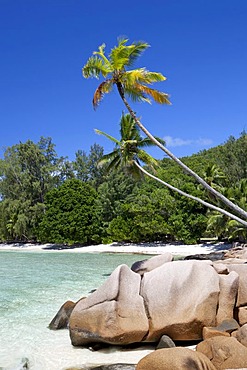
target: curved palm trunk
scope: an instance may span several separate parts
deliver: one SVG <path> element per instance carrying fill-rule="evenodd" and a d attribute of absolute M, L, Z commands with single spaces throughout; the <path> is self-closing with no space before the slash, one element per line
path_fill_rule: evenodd
<path fill-rule="evenodd" d="M 188 198 L 196 201 L 202 204 L 207 207 L 219 212 L 235 220 L 243 225 L 247 227 L 247 222 L 232 214 L 225 210 L 211 204 L 199 198 L 192 195 L 188 194 L 164 181 L 151 174 L 148 172 L 141 166 L 135 161 L 134 162 L 134 163 L 142 173 L 159 182 L 167 187 L 172 190 Z"/>
<path fill-rule="evenodd" d="M 233 203 L 222 194 L 218 192 L 218 191 L 214 189 L 204 180 L 192 170 L 188 167 L 178 158 L 163 145 L 146 129 L 138 119 L 128 103 L 125 97 L 122 85 L 118 82 L 117 85 L 118 91 L 126 107 L 131 115 L 138 126 L 154 143 L 172 159 L 185 170 L 188 174 L 192 176 L 208 191 L 219 199 L 226 205 L 235 212 L 242 216 L 243 218 L 247 219 L 247 212 L 238 206 Z"/>

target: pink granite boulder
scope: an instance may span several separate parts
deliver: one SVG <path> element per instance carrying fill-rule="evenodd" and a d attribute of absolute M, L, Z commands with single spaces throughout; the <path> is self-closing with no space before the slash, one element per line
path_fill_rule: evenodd
<path fill-rule="evenodd" d="M 174 348 L 169 348 L 157 350 L 146 356 L 139 361 L 137 365 L 136 370 L 217 370 L 214 366 L 206 356 L 201 353 L 192 350 L 187 348 L 179 347 Z"/>
<path fill-rule="evenodd" d="M 148 332 L 148 319 L 146 315 L 143 299 L 139 294 L 141 276 L 131 271 L 127 265 L 120 265 L 111 275 L 101 287 L 85 299 L 78 302 L 74 308 L 70 317 L 69 323 L 70 335 L 72 344 L 76 346 L 82 346 L 97 342 L 103 342 L 111 344 L 123 345 L 135 342 L 140 342 Z"/>
<path fill-rule="evenodd" d="M 219 276 L 215 270 L 208 261 L 201 261 L 190 260 L 186 261 L 174 261 L 166 264 L 148 273 L 144 274 L 141 285 L 141 295 L 143 296 L 149 320 L 149 332 L 146 341 L 156 341 L 164 334 L 168 335 L 174 340 L 195 340 L 202 339 L 202 330 L 204 326 L 215 326 L 216 322 L 216 313 L 218 305 L 219 289 Z"/>

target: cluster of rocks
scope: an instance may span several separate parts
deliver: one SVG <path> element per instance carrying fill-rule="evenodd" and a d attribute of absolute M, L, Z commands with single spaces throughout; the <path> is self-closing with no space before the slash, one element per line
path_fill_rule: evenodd
<path fill-rule="evenodd" d="M 92 346 L 101 344 L 116 345 L 128 345 L 132 343 L 158 343 L 161 337 L 165 335 L 170 339 L 162 347 L 145 357 L 137 364 L 136 370 L 191 369 L 214 369 L 247 368 L 247 246 L 236 246 L 229 251 L 221 253 L 221 259 L 212 260 L 201 258 L 199 260 L 191 259 L 179 261 L 173 261 L 173 256 L 168 253 L 153 257 L 148 260 L 135 263 L 131 269 L 125 265 L 119 265 L 101 287 L 87 297 L 82 299 L 75 303 L 69 302 L 65 303 L 50 325 L 51 330 L 67 326 L 69 327 L 71 341 L 74 346 Z M 195 351 L 184 347 L 188 341 L 198 341 Z M 183 346 L 175 346 L 178 342 L 182 340 Z"/>

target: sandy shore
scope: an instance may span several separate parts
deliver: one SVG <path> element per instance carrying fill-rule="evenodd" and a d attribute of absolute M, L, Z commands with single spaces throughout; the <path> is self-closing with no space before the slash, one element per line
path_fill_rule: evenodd
<path fill-rule="evenodd" d="M 132 243 L 120 244 L 118 243 L 94 245 L 83 247 L 67 247 L 59 245 L 49 244 L 42 244 L 44 245 L 27 243 L 4 244 L 0 244 L 0 251 L 21 251 L 25 252 L 30 251 L 32 252 L 37 251 L 75 253 L 125 253 L 148 254 L 153 255 L 162 254 L 169 252 L 175 255 L 184 256 L 198 254 L 208 254 L 208 253 L 226 250 L 231 248 L 231 244 L 217 243 L 208 243 L 191 245 L 173 244 L 151 243 L 144 243 L 136 244 Z"/>

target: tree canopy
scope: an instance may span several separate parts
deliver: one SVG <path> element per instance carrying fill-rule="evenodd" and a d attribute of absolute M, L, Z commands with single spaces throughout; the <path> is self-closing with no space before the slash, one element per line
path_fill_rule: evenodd
<path fill-rule="evenodd" d="M 247 240 L 246 229 L 237 222 L 193 200 L 189 200 L 158 182 L 146 176 L 145 181 L 136 182 L 120 168 L 107 172 L 104 164 L 100 169 L 96 164 L 104 155 L 103 148 L 93 144 L 88 154 L 81 149 L 77 151 L 83 154 L 84 161 L 87 165 L 85 171 L 76 162 L 77 158 L 73 161 L 57 156 L 55 146 L 50 138 L 42 138 L 37 144 L 29 140 L 25 143 L 20 143 L 6 149 L 4 157 L 0 162 L 0 241 L 16 240 L 61 243 L 70 245 L 76 243 L 84 244 L 117 241 L 133 241 L 138 242 L 160 240 L 180 240 L 186 243 L 196 242 L 201 238 L 210 238 L 215 237 L 221 240 Z M 242 208 L 247 210 L 247 185 L 244 171 L 247 158 L 247 151 L 236 157 L 229 174 L 228 151 L 224 148 L 230 144 L 227 140 L 225 144 L 182 159 L 187 163 L 214 186 L 220 187 L 220 191 Z M 203 200 L 208 200 L 208 193 L 203 187 L 197 186 L 194 179 L 188 176 L 168 158 L 158 161 L 155 176 L 181 190 Z M 229 138 L 232 152 L 237 153 L 241 151 L 247 135 L 243 132 L 238 139 Z M 219 199 L 212 197 L 211 201 L 215 206 L 219 206 Z M 97 158 L 93 166 L 89 166 L 92 156 Z"/>

